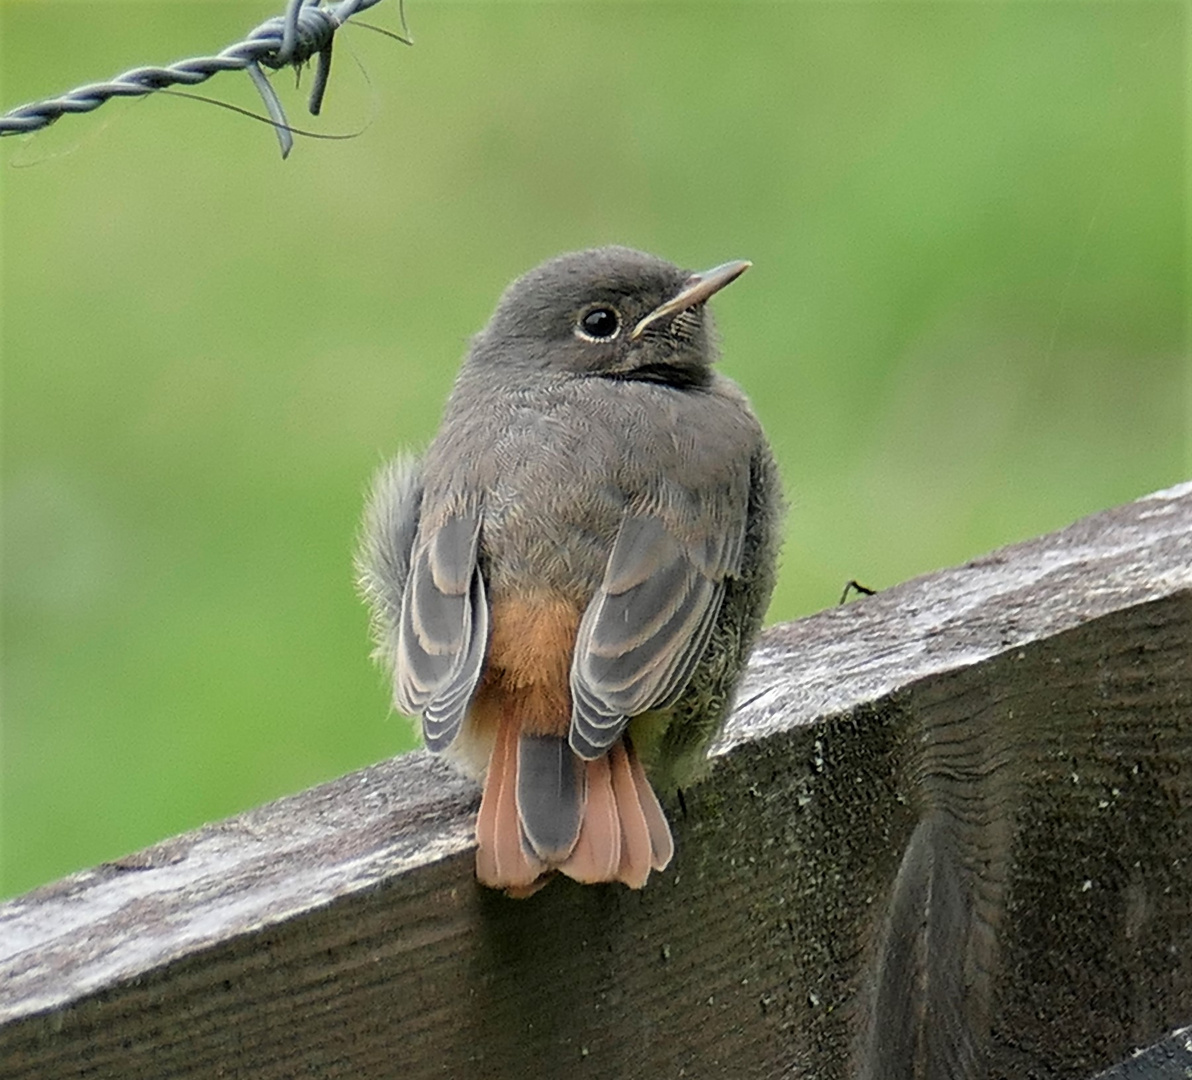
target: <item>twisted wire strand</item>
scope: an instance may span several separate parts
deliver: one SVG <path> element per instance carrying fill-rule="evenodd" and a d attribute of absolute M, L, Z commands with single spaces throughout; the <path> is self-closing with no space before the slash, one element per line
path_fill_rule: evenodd
<path fill-rule="evenodd" d="M 164 67 L 147 66 L 133 69 L 106 81 L 81 86 L 57 97 L 25 104 L 0 115 L 0 136 L 32 132 L 45 128 L 64 115 L 91 111 L 113 98 L 145 95 L 174 86 L 194 86 L 223 71 L 246 70 L 262 98 L 278 138 L 283 159 L 289 155 L 294 138 L 280 101 L 262 69 L 262 65 L 276 71 L 285 66 L 300 66 L 314 57 L 318 58 L 309 104 L 310 113 L 319 115 L 329 76 L 334 34 L 354 15 L 371 7 L 382 0 L 344 0 L 324 6 L 322 0 L 288 0 L 284 15 L 271 17 L 240 40 L 214 56 L 185 59 Z"/>

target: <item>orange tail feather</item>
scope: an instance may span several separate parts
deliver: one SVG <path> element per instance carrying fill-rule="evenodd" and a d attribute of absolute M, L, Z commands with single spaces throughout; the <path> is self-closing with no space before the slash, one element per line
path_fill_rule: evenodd
<path fill-rule="evenodd" d="M 607 754 L 586 763 L 587 775 L 587 798 L 578 840 L 572 853 L 558 868 L 565 874 L 582 883 L 597 883 L 615 880 L 621 857 L 620 824 Z"/>
<path fill-rule="evenodd" d="M 628 754 L 630 768 L 647 825 L 651 844 L 652 856 L 652 868 L 659 871 L 664 870 L 674 856 L 674 843 L 669 824 L 655 793 L 636 754 L 630 749 Z"/>
<path fill-rule="evenodd" d="M 646 884 L 652 865 L 652 845 L 647 821 L 641 805 L 630 762 L 630 753 L 623 741 L 619 740 L 610 749 L 608 754 L 621 831 L 621 859 L 616 878 L 631 888 L 640 889 Z"/>
<path fill-rule="evenodd" d="M 480 883 L 496 888 L 522 888 L 536 881 L 548 868 L 527 853 L 523 844 L 516 802 L 517 772 L 517 723 L 512 718 L 502 715 L 488 770 L 476 829 L 478 845 L 476 872 Z"/>

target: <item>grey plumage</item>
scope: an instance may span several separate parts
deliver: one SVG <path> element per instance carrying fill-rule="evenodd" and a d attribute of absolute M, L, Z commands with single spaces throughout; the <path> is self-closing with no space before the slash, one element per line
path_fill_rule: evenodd
<path fill-rule="evenodd" d="M 403 454 L 388 462 L 377 471 L 371 483 L 356 552 L 355 565 L 358 590 L 369 606 L 371 617 L 371 631 L 375 644 L 374 657 L 394 678 L 403 595 L 408 575 L 413 543 L 418 527 L 423 489 L 420 462 L 416 457 Z"/>
<path fill-rule="evenodd" d="M 630 717 L 671 704 L 684 689 L 708 639 L 723 597 L 725 575 L 739 571 L 740 539 L 719 534 L 715 544 L 721 557 L 699 566 L 700 552 L 680 544 L 656 515 L 628 514 L 622 521 L 601 586 L 586 611 L 580 625 L 571 677 L 574 704 L 570 745 L 582 757 L 591 758 L 605 751 L 621 734 Z M 744 532 L 743 513 L 736 534 Z"/>
<path fill-rule="evenodd" d="M 470 505 L 445 517 L 436 527 L 418 529 L 403 595 L 397 639 L 395 701 L 402 710 L 423 717 L 423 735 L 429 750 L 442 752 L 456 739 L 469 701 L 480 678 L 488 636 L 488 608 L 484 583 L 477 561 L 481 518 L 478 505 Z"/>
<path fill-rule="evenodd" d="M 626 733 L 656 779 L 685 783 L 698 776 L 707 746 L 723 719 L 773 586 L 781 496 L 769 447 L 744 395 L 710 367 L 716 348 L 704 300 L 748 265 L 734 264 L 695 276 L 657 259 L 620 247 L 559 256 L 509 287 L 488 326 L 474 339 L 446 409 L 441 428 L 422 461 L 387 467 L 373 486 L 357 561 L 362 591 L 372 607 L 378 654 L 392 672 L 398 708 L 421 716 L 428 747 L 452 752 L 472 772 L 482 775 L 495 734 L 472 716 L 482 693 L 497 694 L 498 711 L 542 712 L 554 685 L 544 672 L 539 689 L 525 656 L 550 658 L 551 640 L 508 643 L 493 619 L 531 618 L 524 637 L 547 625 L 535 611 L 574 611 L 559 693 L 571 701 L 559 732 L 539 731 L 528 718 L 520 742 L 517 804 L 526 841 L 551 866 L 574 844 L 583 803 L 583 776 L 561 737 L 581 760 L 598 759 Z M 594 330 L 605 330 L 612 311 L 618 330 L 606 340 L 587 334 L 583 318 L 595 310 Z"/>
<path fill-rule="evenodd" d="M 760 629 L 775 584 L 784 504 L 777 468 L 767 444 L 757 447 L 750 462 L 750 488 L 740 574 L 725 581 L 725 597 L 706 649 L 682 695 L 661 719 L 650 715 L 640 717 L 637 745 L 656 785 L 664 790 L 683 788 L 701 779 L 708 767 L 707 749 L 723 724 L 754 641 Z"/>

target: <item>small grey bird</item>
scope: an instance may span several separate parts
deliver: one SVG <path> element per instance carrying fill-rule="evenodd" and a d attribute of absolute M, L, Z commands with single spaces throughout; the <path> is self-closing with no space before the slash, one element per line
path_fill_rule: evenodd
<path fill-rule="evenodd" d="M 477 825 L 479 881 L 526 896 L 557 870 L 581 882 L 619 881 L 637 889 L 674 854 L 671 832 L 652 785 L 689 785 L 705 768 L 708 745 L 722 724 L 773 588 L 782 499 L 770 448 L 743 392 L 711 368 L 718 354 L 706 300 L 750 267 L 739 260 L 696 274 L 630 248 L 608 247 L 554 257 L 513 283 L 467 353 L 438 433 L 421 459 L 401 458 L 380 470 L 368 501 L 357 562 L 360 589 L 372 608 L 376 656 L 392 675 L 397 709 L 420 718 L 425 743 L 485 783 Z"/>

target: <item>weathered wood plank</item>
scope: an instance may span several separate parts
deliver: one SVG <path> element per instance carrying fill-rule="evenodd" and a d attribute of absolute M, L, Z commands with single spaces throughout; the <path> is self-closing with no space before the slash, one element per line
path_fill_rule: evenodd
<path fill-rule="evenodd" d="M 1192 1025 L 1172 1032 L 1151 1046 L 1133 1053 L 1125 1060 L 1096 1076 L 1093 1080 L 1187 1080 L 1192 1074 Z"/>
<path fill-rule="evenodd" d="M 424 754 L 385 763 L 0 904 L 0 1077 L 571 1076 L 763 1077 L 1087 1077 L 1192 1018 L 1192 484 L 1084 520 L 1068 529 L 769 632 L 756 655 L 710 779 L 687 794 L 675 866 L 640 892 L 556 882 L 529 901 L 512 902 L 474 885 L 469 844 L 476 790 Z"/>

